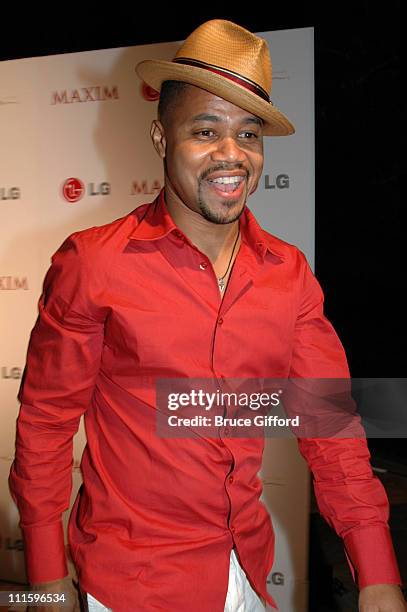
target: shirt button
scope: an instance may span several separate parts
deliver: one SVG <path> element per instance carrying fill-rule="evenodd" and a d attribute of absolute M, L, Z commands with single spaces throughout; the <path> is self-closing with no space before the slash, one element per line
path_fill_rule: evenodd
<path fill-rule="evenodd" d="M 235 527 L 233 526 L 231 526 L 231 532 L 234 533 L 235 533 Z"/>
<path fill-rule="evenodd" d="M 233 484 L 232 483 L 234 482 L 234 478 L 235 477 L 231 476 L 229 478 L 229 483 Z"/>
<path fill-rule="evenodd" d="M 223 321 L 223 318 L 221 317 L 219 317 L 217 323 L 219 324 L 217 325 L 222 325 Z"/>
<path fill-rule="evenodd" d="M 227 436 L 228 436 L 230 431 L 229 427 L 226 427 L 224 431 L 224 435 Z"/>
<path fill-rule="evenodd" d="M 207 262 L 203 261 L 204 262 L 201 262 L 199 266 L 201 270 L 205 270 L 207 267 Z"/>

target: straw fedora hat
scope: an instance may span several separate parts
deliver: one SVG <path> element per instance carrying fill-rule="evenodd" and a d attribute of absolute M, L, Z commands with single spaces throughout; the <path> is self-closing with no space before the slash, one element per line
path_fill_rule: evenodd
<path fill-rule="evenodd" d="M 270 99 L 272 84 L 272 69 L 269 49 L 266 41 L 233 22 L 216 19 L 203 23 L 190 34 L 181 46 L 172 61 L 156 60 L 145 60 L 136 65 L 136 72 L 145 83 L 159 92 L 162 84 L 166 80 L 179 80 L 202 88 L 248 111 L 264 120 L 263 135 L 282 136 L 294 133 L 295 128 L 285 115 L 276 108 Z"/>

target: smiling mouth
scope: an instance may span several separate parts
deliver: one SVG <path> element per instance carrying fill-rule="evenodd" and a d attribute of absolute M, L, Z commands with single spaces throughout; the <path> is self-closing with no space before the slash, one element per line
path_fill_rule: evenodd
<path fill-rule="evenodd" d="M 211 187 L 222 193 L 232 193 L 240 191 L 245 181 L 245 177 L 241 176 L 229 176 L 225 177 L 221 177 L 214 179 L 208 179 L 207 181 Z"/>

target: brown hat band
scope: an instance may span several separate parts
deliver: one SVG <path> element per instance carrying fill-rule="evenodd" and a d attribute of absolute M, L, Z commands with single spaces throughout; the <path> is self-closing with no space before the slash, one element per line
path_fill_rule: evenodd
<path fill-rule="evenodd" d="M 202 68 L 224 77 L 234 82 L 255 94 L 272 105 L 273 104 L 266 91 L 257 84 L 242 76 L 229 70 L 197 60 L 186 58 L 174 58 L 172 62 Z"/>

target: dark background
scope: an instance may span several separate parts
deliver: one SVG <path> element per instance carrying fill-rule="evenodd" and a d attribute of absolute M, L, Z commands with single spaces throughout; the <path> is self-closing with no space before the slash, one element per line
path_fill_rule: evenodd
<path fill-rule="evenodd" d="M 353 377 L 404 377 L 406 361 L 404 353 L 405 281 L 404 261 L 405 225 L 405 206 L 403 189 L 406 175 L 406 150 L 403 137 L 406 119 L 404 44 L 405 28 L 401 2 L 391 0 L 384 2 L 353 2 L 301 3 L 289 2 L 246 3 L 240 8 L 219 2 L 210 9 L 186 9 L 174 3 L 165 10 L 153 3 L 149 7 L 133 4 L 126 7 L 115 2 L 114 8 L 102 8 L 101 4 L 91 7 L 73 3 L 53 5 L 46 9 L 39 9 L 38 5 L 1 9 L 0 59 L 7 59 L 184 39 L 194 28 L 207 19 L 220 18 L 230 19 L 253 31 L 260 31 L 313 26 L 315 30 L 316 172 L 316 274 L 324 290 L 326 314 L 334 325 L 345 347 Z M 400 440 L 386 445 L 407 463 L 407 452 Z"/>

